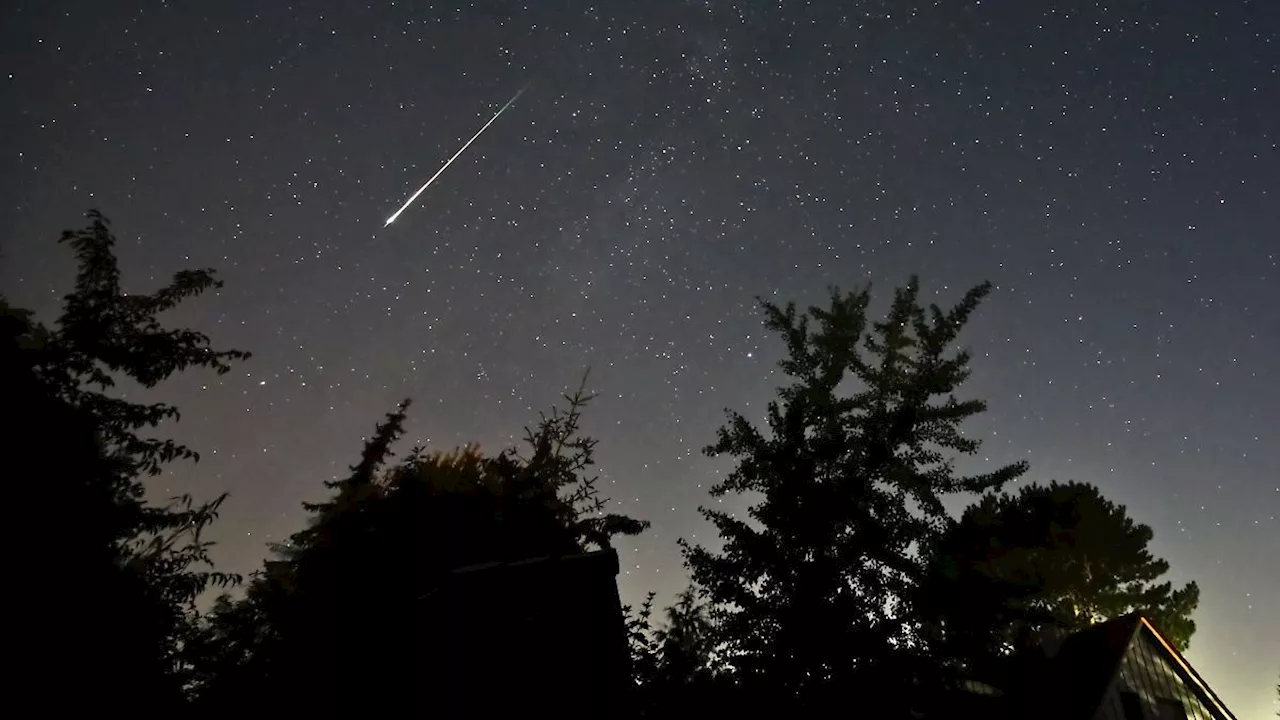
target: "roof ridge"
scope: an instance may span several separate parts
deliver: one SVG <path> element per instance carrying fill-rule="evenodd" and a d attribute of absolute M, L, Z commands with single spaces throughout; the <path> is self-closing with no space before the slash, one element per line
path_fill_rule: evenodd
<path fill-rule="evenodd" d="M 1147 617 L 1139 615 L 1142 625 L 1146 627 L 1158 641 L 1161 646 L 1169 656 L 1173 658 L 1176 667 L 1185 672 L 1193 691 L 1200 695 L 1230 720 L 1236 720 L 1234 715 L 1183 655 L 1169 642 L 1165 638 Z"/>

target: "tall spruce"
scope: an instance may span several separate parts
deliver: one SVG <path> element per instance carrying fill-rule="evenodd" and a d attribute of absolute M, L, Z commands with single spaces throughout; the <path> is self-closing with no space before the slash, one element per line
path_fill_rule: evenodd
<path fill-rule="evenodd" d="M 152 436 L 153 428 L 179 415 L 172 405 L 136 403 L 112 391 L 117 380 L 126 378 L 150 389 L 180 370 L 200 367 L 224 373 L 248 353 L 213 350 L 208 337 L 194 330 L 165 328 L 157 316 L 219 285 L 211 270 L 181 270 L 168 286 L 148 295 L 123 292 L 110 224 L 99 212 L 90 210 L 86 229 L 65 232 L 60 240 L 73 248 L 78 262 L 75 285 L 51 331 L 34 320 L 31 313 L 4 306 L 3 377 L 10 463 L 41 460 L 38 482 L 19 483 L 17 507 L 46 509 L 59 525 L 44 532 L 40 552 L 14 561 L 29 563 L 30 606 L 20 614 L 41 629 L 36 647 L 19 651 L 26 671 L 76 688 L 104 705 L 153 714 L 181 706 L 190 664 L 186 648 L 195 615 L 195 600 L 206 588 L 234 583 L 237 578 L 212 570 L 202 533 L 216 517 L 222 496 L 202 504 L 185 495 L 158 506 L 147 501 L 145 480 L 175 459 L 199 459 L 195 451 L 172 440 Z M 76 699 L 54 693 L 41 700 L 47 709 Z"/>
<path fill-rule="evenodd" d="M 1133 612 L 1142 612 L 1179 650 L 1186 650 L 1196 627 L 1191 616 L 1198 603 L 1199 589 L 1193 581 L 1178 589 L 1162 577 L 1170 570 L 1167 561 L 1152 556 L 1148 548 L 1154 534 L 1149 526 L 1133 521 L 1124 506 L 1106 499 L 1095 485 L 1075 482 L 1026 485 L 1017 492 L 986 496 L 965 510 L 960 520 L 933 550 L 935 572 L 921 601 L 936 606 L 949 653 L 968 663 L 1015 650 L 1049 630 L 1070 632 Z"/>
<path fill-rule="evenodd" d="M 707 591 L 726 661 L 736 669 L 740 685 L 765 700 L 787 706 L 820 706 L 860 685 L 909 679 L 912 653 L 919 650 L 919 621 L 907 599 L 924 572 L 919 549 L 933 541 L 949 522 L 942 498 L 957 493 L 979 493 L 999 488 L 1027 470 L 1024 462 L 969 476 L 957 475 L 952 458 L 976 453 L 981 442 L 961 432 L 961 422 L 987 408 L 982 400 L 956 398 L 955 391 L 970 374 L 970 352 L 955 347 L 960 332 L 992 286 L 979 284 L 948 310 L 920 305 L 918 283 L 914 278 L 897 292 L 883 321 L 869 322 L 870 287 L 853 292 L 831 291 L 828 305 L 799 313 L 793 303 L 783 307 L 761 300 L 767 329 L 781 336 L 788 352 L 779 365 L 790 381 L 768 405 L 764 432 L 745 416 L 733 411 L 707 454 L 736 458 L 736 468 L 710 491 L 714 497 L 743 493 L 753 502 L 745 519 L 720 509 L 700 509 L 724 540 L 720 552 L 682 542 L 693 580 Z"/>

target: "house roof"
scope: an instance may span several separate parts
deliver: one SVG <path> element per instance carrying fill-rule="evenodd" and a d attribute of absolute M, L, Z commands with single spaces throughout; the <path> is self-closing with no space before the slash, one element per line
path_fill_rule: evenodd
<path fill-rule="evenodd" d="M 1185 658 L 1172 644 L 1168 642 L 1147 618 L 1140 618 L 1143 625 L 1155 638 L 1166 653 L 1173 661 L 1174 665 L 1182 676 L 1184 683 L 1200 696 L 1201 700 L 1231 720 L 1236 720 L 1234 716 L 1222 701 Z"/>
<path fill-rule="evenodd" d="M 1066 637 L 1050 665 L 1051 669 L 1045 679 L 1046 688 L 1055 699 L 1051 706 L 1057 708 L 1062 718 L 1088 718 L 1092 717 L 1118 670 L 1126 650 L 1141 622 L 1140 615 L 1127 615 L 1091 627 Z"/>
<path fill-rule="evenodd" d="M 465 588 L 477 589 L 489 585 L 534 580 L 555 583 L 574 577 L 579 583 L 589 576 L 601 579 L 608 586 L 613 587 L 620 568 L 618 555 L 613 548 L 570 555 L 532 557 L 518 560 L 486 562 L 454 569 L 448 572 L 441 586 L 419 598 L 424 600 L 445 589 L 459 590 Z"/>
<path fill-rule="evenodd" d="M 1056 654 L 1043 662 L 1042 669 L 1047 672 L 1036 673 L 1040 679 L 1030 684 L 1029 692 L 1047 707 L 1054 708 L 1055 717 L 1064 720 L 1085 720 L 1093 716 L 1117 673 L 1128 649 L 1139 634 L 1148 634 L 1176 669 L 1185 685 L 1224 718 L 1234 720 L 1234 716 L 1181 654 L 1163 636 L 1147 618 L 1135 613 L 1095 625 L 1066 637 Z"/>

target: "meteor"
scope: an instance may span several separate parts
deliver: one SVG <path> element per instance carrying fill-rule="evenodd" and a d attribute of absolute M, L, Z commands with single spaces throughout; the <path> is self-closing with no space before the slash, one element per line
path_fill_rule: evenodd
<path fill-rule="evenodd" d="M 415 192 L 385 221 L 384 227 L 389 226 L 471 145 L 491 124 L 517 100 L 526 88 L 522 86 L 519 91 L 501 108 L 432 176 Z"/>

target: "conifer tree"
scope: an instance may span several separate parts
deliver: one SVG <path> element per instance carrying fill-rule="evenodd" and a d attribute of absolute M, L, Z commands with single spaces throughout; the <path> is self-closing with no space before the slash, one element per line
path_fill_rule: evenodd
<path fill-rule="evenodd" d="M 537 426 L 526 431 L 525 451 L 508 450 L 488 457 L 475 445 L 444 453 L 413 448 L 399 463 L 392 463 L 393 446 L 403 432 L 408 400 L 387 416 L 366 441 L 360 460 L 345 479 L 324 483 L 334 494 L 326 501 L 305 506 L 312 516 L 307 526 L 275 549 L 278 557 L 256 576 L 242 601 L 226 601 L 205 625 L 202 646 L 235 646 L 202 671 L 201 701 L 207 713 L 234 709 L 239 698 L 254 696 L 272 708 L 294 712 L 387 712 L 425 701 L 434 679 L 421 672 L 434 649 L 416 641 L 424 630 L 457 620 L 433 614 L 430 601 L 452 571 L 480 564 L 572 555 L 609 546 L 614 535 L 640 533 L 648 524 L 608 511 L 590 471 L 596 441 L 581 434 L 581 416 L 590 398 L 582 388 L 565 398 L 569 407 L 542 416 Z M 513 612 L 521 599 L 512 598 Z"/>
<path fill-rule="evenodd" d="M 911 654 L 919 649 L 919 622 L 907 600 L 924 573 L 918 550 L 934 540 L 948 522 L 942 499 L 957 492 L 978 493 L 999 488 L 1027 470 L 1023 462 L 967 477 L 955 473 L 954 455 L 974 455 L 981 443 L 961 430 L 962 421 L 986 409 L 981 399 L 958 399 L 954 393 L 969 374 L 970 352 L 955 347 L 960 332 L 991 286 L 975 286 L 951 310 L 921 306 L 915 278 L 896 291 L 885 319 L 869 321 L 870 288 L 849 292 L 831 291 L 828 305 L 799 313 L 793 303 L 782 307 L 762 300 L 766 327 L 782 337 L 788 354 L 779 364 L 789 381 L 768 406 L 764 431 L 735 411 L 706 453 L 735 458 L 735 469 L 711 490 L 714 497 L 745 493 L 752 502 L 746 519 L 719 509 L 701 509 L 724 540 L 720 552 L 683 542 L 693 580 L 707 591 L 726 662 L 735 669 L 741 687 L 785 708 L 816 707 L 869 686 L 911 679 Z"/>

